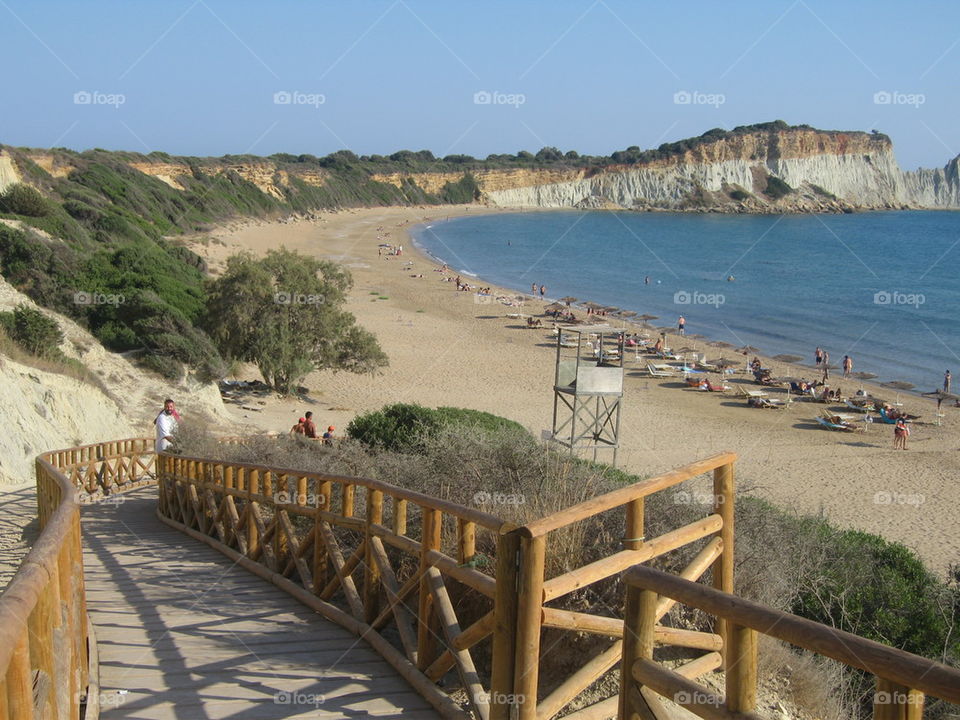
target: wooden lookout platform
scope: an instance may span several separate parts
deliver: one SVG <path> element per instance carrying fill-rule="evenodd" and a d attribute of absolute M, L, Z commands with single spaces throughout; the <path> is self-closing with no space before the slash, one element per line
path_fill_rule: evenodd
<path fill-rule="evenodd" d="M 440 717 L 366 642 L 303 606 L 273 585 L 237 566 L 225 556 L 164 525 L 156 517 L 157 487 L 146 487 L 85 508 L 82 517 L 87 604 L 99 648 L 101 716 L 111 718 L 214 720 L 218 718 L 333 718 L 376 717 L 424 720 Z"/>

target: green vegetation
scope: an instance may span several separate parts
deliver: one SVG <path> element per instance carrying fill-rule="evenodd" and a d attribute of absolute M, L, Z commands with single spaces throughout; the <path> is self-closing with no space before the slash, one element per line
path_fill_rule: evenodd
<path fill-rule="evenodd" d="M 347 435 L 368 447 L 400 452 L 411 452 L 422 451 L 429 439 L 436 436 L 442 428 L 457 427 L 472 427 L 484 432 L 510 431 L 520 433 L 527 433 L 519 423 L 485 412 L 463 408 L 443 407 L 432 409 L 415 404 L 398 403 L 354 418 L 347 427 Z"/>
<path fill-rule="evenodd" d="M 838 200 L 837 196 L 820 186 L 815 184 L 811 184 L 811 189 L 817 194 L 828 199 L 833 200 Z"/>
<path fill-rule="evenodd" d="M 0 328 L 22 349 L 31 355 L 47 359 L 61 359 L 63 355 L 59 347 L 65 338 L 56 321 L 34 308 L 20 304 L 11 312 L 0 312 Z"/>
<path fill-rule="evenodd" d="M 0 212 L 24 215 L 30 217 L 40 217 L 48 214 L 49 208 L 46 200 L 41 193 L 31 186 L 19 182 L 8 187 L 0 196 Z"/>
<path fill-rule="evenodd" d="M 743 202 L 751 197 L 751 194 L 741 189 L 738 188 L 733 190 L 728 193 L 729 197 L 739 202 Z"/>
<path fill-rule="evenodd" d="M 786 182 L 776 176 L 770 175 L 767 180 L 767 184 L 763 193 L 772 199 L 776 200 L 781 198 L 794 191 Z"/>
<path fill-rule="evenodd" d="M 313 369 L 344 369 L 353 372 L 373 372 L 388 361 L 372 335 L 356 325 L 354 316 L 340 309 L 353 282 L 348 271 L 330 262 L 322 262 L 283 249 L 269 252 L 265 258 L 258 260 L 246 254 L 229 258 L 226 272 L 209 286 L 205 327 L 226 357 L 252 361 L 257 365 L 266 381 L 281 393 L 289 393 Z"/>

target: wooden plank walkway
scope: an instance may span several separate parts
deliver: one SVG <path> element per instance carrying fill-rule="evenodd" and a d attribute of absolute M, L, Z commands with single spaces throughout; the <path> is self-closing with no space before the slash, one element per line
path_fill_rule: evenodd
<path fill-rule="evenodd" d="M 301 717 L 324 718 L 382 717 L 427 720 L 440 715 L 363 641 L 308 609 L 267 582 L 232 564 L 226 557 L 162 524 L 155 516 L 156 487 L 148 487 L 115 498 L 112 503 L 87 506 L 82 510 L 85 572 L 89 612 L 96 630 L 100 655 L 101 705 L 104 718 L 211 720 L 220 718 L 261 719 Z"/>

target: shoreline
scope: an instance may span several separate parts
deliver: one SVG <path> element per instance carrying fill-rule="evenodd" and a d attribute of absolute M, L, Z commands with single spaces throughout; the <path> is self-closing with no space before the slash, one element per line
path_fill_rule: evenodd
<path fill-rule="evenodd" d="M 232 251 L 245 249 L 259 255 L 280 245 L 346 265 L 356 280 L 346 306 L 362 326 L 376 334 L 392 365 L 373 377 L 326 371 L 312 373 L 304 383 L 311 389 L 310 404 L 321 426 L 335 425 L 339 436 L 352 416 L 395 402 L 472 407 L 515 419 L 537 435 L 550 424 L 555 343 L 547 330 L 532 331 L 506 316 L 517 309 L 487 301 L 477 302 L 473 292 L 457 292 L 451 283 L 441 282 L 435 259 L 413 245 L 410 231 L 418 224 L 437 220 L 432 207 L 350 209 L 315 220 L 220 230 L 219 242 L 200 246 L 213 265 Z M 914 428 L 908 452 L 893 451 L 891 426 L 875 424 L 855 435 L 822 430 L 812 418 L 832 406 L 798 401 L 785 410 L 752 409 L 742 399 L 702 392 L 640 373 L 646 361 L 625 364 L 624 403 L 619 467 L 644 477 L 663 472 L 722 450 L 738 452 L 738 473 L 743 491 L 800 513 L 825 514 L 840 527 L 864 530 L 907 545 L 920 555 L 935 574 L 945 575 L 948 564 L 960 559 L 960 537 L 948 509 L 960 503 L 960 460 L 956 451 L 957 415 L 946 408 L 942 426 L 932 425 L 936 402 L 901 392 L 905 411 L 924 415 Z M 250 428 L 286 432 L 303 410 L 303 401 L 271 397 L 254 413 L 230 406 L 228 420 Z M 510 212 L 514 209 L 456 206 L 443 215 L 451 217 Z M 776 375 L 799 372 L 811 376 L 810 368 L 768 360 Z M 401 258 L 377 255 L 379 241 L 405 246 Z M 724 381 L 752 390 L 759 387 L 741 371 Z M 895 391 L 864 380 L 864 389 L 893 401 Z M 521 312 L 540 315 L 545 303 L 536 300 Z M 746 357 L 726 351 L 743 368 Z M 708 359 L 722 352 L 706 345 Z M 495 292 L 516 293 L 490 284 Z M 257 377 L 252 367 L 241 377 Z M 680 338 L 671 331 L 667 344 Z M 471 277 L 471 285 L 489 283 Z"/>

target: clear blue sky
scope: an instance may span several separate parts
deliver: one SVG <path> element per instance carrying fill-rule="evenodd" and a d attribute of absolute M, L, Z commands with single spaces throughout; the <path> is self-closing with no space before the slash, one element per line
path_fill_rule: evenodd
<path fill-rule="evenodd" d="M 891 135 L 903 168 L 940 166 L 959 153 L 960 3 L 772 1 L 658 3 L 611 0 L 531 2 L 436 0 L 251 1 L 247 0 L 0 0 L 0 59 L 5 72 L 0 142 L 16 146 L 159 150 L 186 155 L 292 152 L 321 155 L 346 147 L 359 154 L 428 149 L 439 155 L 462 153 L 478 156 L 551 146 L 597 155 L 634 145 L 647 148 L 722 127 L 779 119 L 829 129 L 877 129 Z"/>

